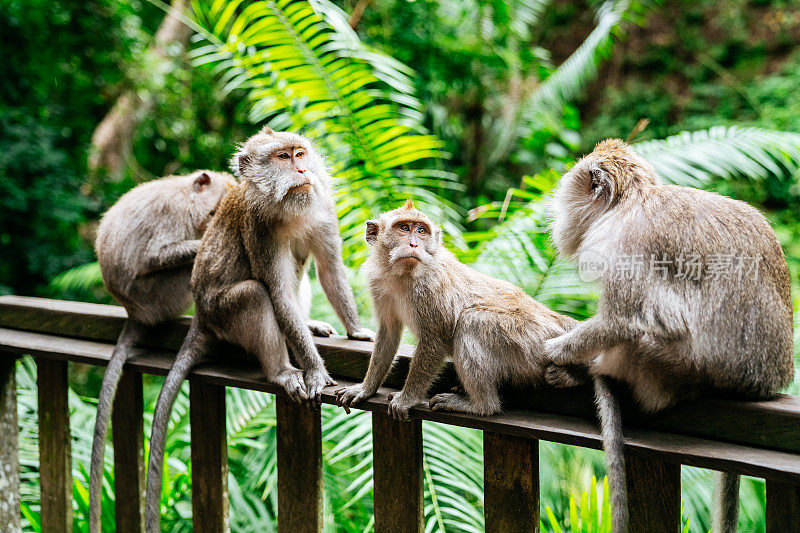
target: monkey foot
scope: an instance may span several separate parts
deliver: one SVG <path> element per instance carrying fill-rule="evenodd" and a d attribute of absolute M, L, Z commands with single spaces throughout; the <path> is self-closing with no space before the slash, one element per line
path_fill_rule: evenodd
<path fill-rule="evenodd" d="M 312 320 L 308 320 L 307 325 L 309 329 L 314 336 L 328 337 L 332 335 L 336 335 L 337 331 L 333 327 L 332 325 L 326 322 L 322 321 Z"/>
<path fill-rule="evenodd" d="M 360 328 L 352 332 L 348 333 L 347 337 L 354 340 L 373 341 L 375 338 L 375 333 L 371 330 L 367 328 Z"/>
<path fill-rule="evenodd" d="M 336 404 L 343 407 L 346 413 L 350 414 L 350 407 L 371 396 L 364 388 L 362 383 L 339 389 L 335 391 L 336 395 Z"/>
<path fill-rule="evenodd" d="M 284 387 L 290 398 L 297 403 L 308 400 L 308 395 L 306 391 L 306 387 L 301 372 L 296 370 L 287 370 L 281 373 L 273 380 L 277 383 Z"/>

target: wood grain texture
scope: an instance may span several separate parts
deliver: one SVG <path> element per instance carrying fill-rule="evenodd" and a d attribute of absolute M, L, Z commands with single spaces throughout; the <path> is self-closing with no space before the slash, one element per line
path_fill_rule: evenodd
<path fill-rule="evenodd" d="M 68 389 L 68 370 L 66 362 L 40 358 L 37 362 L 38 368 L 39 443 L 41 502 L 41 528 L 46 533 L 61 533 L 72 530 L 72 490 L 70 434 L 67 395 Z"/>
<path fill-rule="evenodd" d="M 17 413 L 16 386 L 15 372 L 16 368 L 15 357 L 0 357 L 0 524 L 4 524 L 7 531 L 14 532 L 20 531 L 20 489 L 19 466 L 18 430 Z"/>
<path fill-rule="evenodd" d="M 766 487 L 766 533 L 779 533 L 800 531 L 800 484 L 788 484 L 775 481 L 767 480 Z"/>
<path fill-rule="evenodd" d="M 322 525 L 322 442 L 320 409 L 311 409 L 305 405 L 297 404 L 284 395 L 276 396 L 277 440 L 278 533 L 315 533 L 321 531 Z"/>
<path fill-rule="evenodd" d="M 629 533 L 678 533 L 680 526 L 680 466 L 654 459 L 628 453 L 625 457 L 629 504 L 630 526 Z"/>
<path fill-rule="evenodd" d="M 384 412 L 373 411 L 372 417 L 374 501 L 375 533 L 421 533 L 424 527 L 422 428 L 420 420 L 400 421 L 392 419 Z"/>
<path fill-rule="evenodd" d="M 540 521 L 538 440 L 505 435 L 485 431 L 483 436 L 484 454 L 484 488 L 485 530 L 490 533 L 538 532 Z"/>
<path fill-rule="evenodd" d="M 222 533 L 229 530 L 229 501 L 227 483 L 228 473 L 225 398 L 225 387 L 206 383 L 192 377 L 190 381 L 190 406 L 192 485 L 192 517 L 193 531 L 199 533 Z"/>
<path fill-rule="evenodd" d="M 648 417 L 634 409 L 628 394 L 622 393 L 620 400 L 626 427 L 656 429 L 670 433 L 710 439 L 716 441 L 778 450 L 800 454 L 800 397 L 782 395 L 773 401 L 751 402 L 712 398 L 688 402 L 655 417 Z M 15 296 L 0 296 L 0 327 L 106 342 L 115 342 L 126 316 L 122 307 Z M 595 412 L 590 387 L 558 390 L 544 387 L 538 390 L 510 389 L 504 392 L 506 410 L 522 409 L 594 420 Z M 338 379 L 361 380 L 367 367 L 373 343 L 347 340 L 341 337 L 321 338 L 316 336 L 315 342 L 331 374 Z M 149 348 L 174 354 L 188 329 L 188 320 L 184 318 L 154 329 L 142 345 Z M 213 361 L 228 364 L 238 361 L 257 369 L 257 363 L 238 348 L 222 344 L 209 358 Z M 385 385 L 392 388 L 400 388 L 403 384 L 413 346 L 402 345 L 397 362 Z M 452 366 L 447 364 L 434 391 L 449 390 L 457 381 Z M 60 337 L 54 337 L 54 345 L 46 349 L 57 354 Z M 0 349 L 4 340 L 6 329 L 0 336 Z M 105 364 L 101 360 L 91 364 Z"/>
<path fill-rule="evenodd" d="M 649 429 L 625 427 L 626 447 L 638 454 L 672 462 L 800 484 L 800 454 L 717 441 L 713 438 L 702 438 Z M 603 443 L 594 419 L 524 410 L 509 409 L 499 416 L 479 417 L 458 413 L 432 412 L 424 404 L 411 409 L 411 415 L 416 418 L 499 433 L 599 449 Z M 114 345 L 0 328 L 0 349 L 13 354 L 31 354 L 38 357 L 105 365 L 110 357 Z M 217 360 L 204 362 L 193 369 L 190 375 L 208 383 L 281 394 L 282 388 L 265 381 L 258 364 L 239 361 L 224 362 Z M 139 349 L 126 366 L 139 372 L 165 375 L 172 364 L 174 354 L 161 350 L 144 351 Z M 387 394 L 397 389 L 381 388 L 375 396 L 359 404 L 356 408 L 385 413 L 388 405 Z M 323 390 L 323 403 L 335 404 L 335 386 Z M 339 387 L 350 385 L 353 381 L 339 378 Z"/>
<path fill-rule="evenodd" d="M 114 478 L 116 530 L 121 533 L 141 533 L 144 529 L 144 515 L 143 496 L 145 488 L 144 477 L 145 472 L 144 461 L 142 375 L 127 369 L 122 374 L 114 401 L 112 416 L 112 437 L 114 449 Z"/>

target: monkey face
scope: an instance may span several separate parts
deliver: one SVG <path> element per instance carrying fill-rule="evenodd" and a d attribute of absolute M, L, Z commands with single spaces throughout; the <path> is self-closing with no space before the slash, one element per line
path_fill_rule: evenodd
<path fill-rule="evenodd" d="M 269 201 L 282 207 L 305 208 L 313 206 L 318 196 L 323 193 L 324 181 L 326 173 L 322 159 L 304 137 L 292 133 L 265 130 L 247 140 L 230 164 L 243 179 L 251 181 L 263 192 Z"/>
<path fill-rule="evenodd" d="M 413 269 L 416 265 L 430 262 L 434 257 L 441 243 L 441 230 L 432 223 L 428 217 L 414 208 L 410 199 L 402 208 L 383 214 L 378 221 L 367 221 L 366 239 L 369 244 L 377 247 L 388 259 L 389 263 L 409 269 Z"/>

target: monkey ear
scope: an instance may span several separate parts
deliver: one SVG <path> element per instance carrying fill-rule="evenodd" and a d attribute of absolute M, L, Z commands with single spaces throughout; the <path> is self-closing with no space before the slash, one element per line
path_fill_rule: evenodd
<path fill-rule="evenodd" d="M 234 154 L 230 161 L 230 166 L 235 176 L 239 177 L 242 175 L 249 163 L 249 155 L 243 150 Z"/>
<path fill-rule="evenodd" d="M 194 191 L 199 193 L 207 189 L 211 182 L 211 179 L 208 173 L 203 172 L 194 180 L 193 187 Z"/>
<path fill-rule="evenodd" d="M 379 230 L 379 225 L 377 221 L 371 220 L 366 222 L 366 233 L 365 231 L 366 242 L 371 245 L 376 243 Z"/>
<path fill-rule="evenodd" d="M 610 200 L 614 192 L 614 187 L 607 172 L 598 166 L 594 166 L 589 169 L 591 183 L 590 184 L 590 191 L 593 200 L 600 198 L 607 200 Z"/>

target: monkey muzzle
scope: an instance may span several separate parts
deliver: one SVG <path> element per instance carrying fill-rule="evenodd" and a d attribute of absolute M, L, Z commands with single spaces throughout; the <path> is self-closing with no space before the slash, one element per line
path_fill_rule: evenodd
<path fill-rule="evenodd" d="M 304 194 L 311 192 L 313 187 L 310 181 L 306 179 L 306 181 L 300 184 L 296 185 L 292 187 L 287 191 L 290 193 L 295 194 L 299 193 Z"/>

